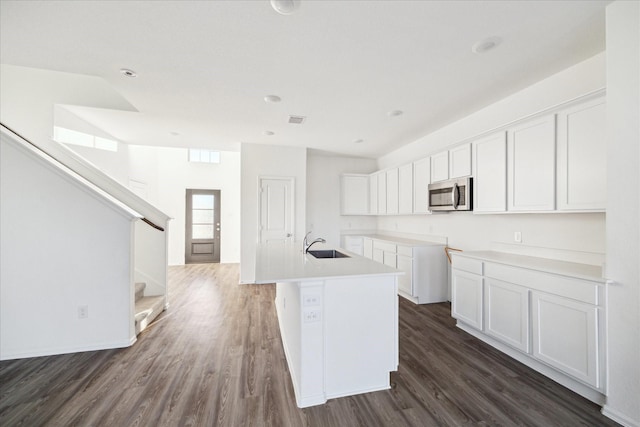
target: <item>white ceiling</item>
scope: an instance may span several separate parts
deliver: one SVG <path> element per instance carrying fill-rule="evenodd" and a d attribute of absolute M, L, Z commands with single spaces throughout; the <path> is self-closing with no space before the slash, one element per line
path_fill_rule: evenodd
<path fill-rule="evenodd" d="M 378 157 L 605 49 L 605 7 L 609 1 L 381 1 L 344 1 L 302 0 L 297 14 L 284 16 L 273 11 L 268 0 L 232 1 L 2 1 L 0 5 L 0 59 L 1 63 L 101 76 L 140 111 L 132 112 L 73 107 L 73 113 L 126 143 L 227 149 L 243 142 L 301 146 L 348 155 Z M 497 48 L 481 55 L 471 53 L 472 44 L 491 35 L 504 39 Z M 303 125 L 287 124 L 289 114 L 308 117 Z M 283 101 L 274 105 L 263 102 L 264 95 L 278 94 Z M 139 77 L 132 79 L 121 76 L 120 68 L 134 69 Z M 405 114 L 389 118 L 388 111 L 398 109 Z M 266 130 L 276 133 L 270 137 L 263 134 Z"/>

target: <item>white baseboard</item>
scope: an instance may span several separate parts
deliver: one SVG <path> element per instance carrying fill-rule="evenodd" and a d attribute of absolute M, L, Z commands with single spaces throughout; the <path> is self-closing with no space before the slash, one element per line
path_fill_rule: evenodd
<path fill-rule="evenodd" d="M 83 352 L 104 350 L 130 347 L 137 340 L 135 336 L 127 340 L 105 343 L 95 343 L 83 346 L 61 347 L 53 347 L 24 352 L 8 353 L 0 355 L 0 360 L 8 360 L 30 358 Z"/>
<path fill-rule="evenodd" d="M 625 427 L 640 427 L 640 420 L 634 420 L 627 416 L 612 408 L 608 405 L 604 405 L 601 411 L 602 414 Z"/>

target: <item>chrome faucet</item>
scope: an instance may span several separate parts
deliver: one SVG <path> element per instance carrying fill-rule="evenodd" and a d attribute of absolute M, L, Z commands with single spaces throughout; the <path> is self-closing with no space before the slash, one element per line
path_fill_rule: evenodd
<path fill-rule="evenodd" d="M 305 236 L 303 242 L 303 253 L 308 253 L 309 248 L 314 244 L 319 242 L 322 243 L 326 243 L 326 240 L 322 238 L 318 238 L 311 242 L 312 243 L 307 243 L 308 241 L 308 237 L 311 233 L 312 232 L 308 232 Z"/>

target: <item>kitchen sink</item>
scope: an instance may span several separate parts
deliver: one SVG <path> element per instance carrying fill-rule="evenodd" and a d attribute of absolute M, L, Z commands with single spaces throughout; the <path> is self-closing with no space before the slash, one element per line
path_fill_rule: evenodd
<path fill-rule="evenodd" d="M 349 258 L 349 256 L 345 254 L 335 250 L 310 250 L 307 252 L 316 258 Z"/>

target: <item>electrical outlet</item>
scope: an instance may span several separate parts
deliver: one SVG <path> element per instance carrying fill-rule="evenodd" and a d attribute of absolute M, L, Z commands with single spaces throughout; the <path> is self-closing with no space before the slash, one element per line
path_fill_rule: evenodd
<path fill-rule="evenodd" d="M 303 298 L 303 305 L 306 306 L 319 305 L 320 303 L 320 295 L 318 294 L 308 294 L 310 295 L 305 295 Z"/>
<path fill-rule="evenodd" d="M 303 312 L 304 322 L 307 323 L 312 323 L 319 322 L 321 319 L 321 311 L 317 310 L 307 310 Z"/>
<path fill-rule="evenodd" d="M 518 243 L 521 243 L 522 241 L 522 237 L 521 232 L 517 231 L 518 232 L 514 232 L 514 241 Z"/>
<path fill-rule="evenodd" d="M 78 306 L 78 317 L 79 319 L 83 319 L 88 318 L 88 306 L 86 305 L 81 305 L 83 306 Z"/>

